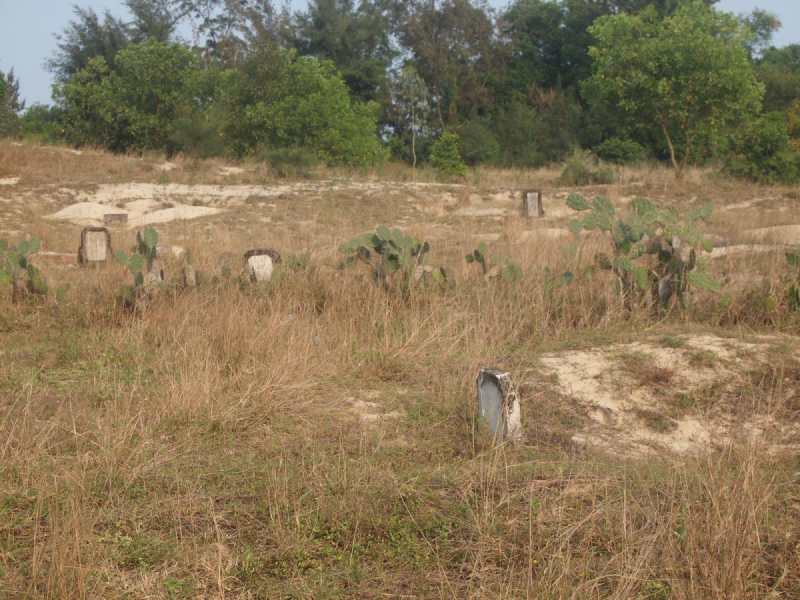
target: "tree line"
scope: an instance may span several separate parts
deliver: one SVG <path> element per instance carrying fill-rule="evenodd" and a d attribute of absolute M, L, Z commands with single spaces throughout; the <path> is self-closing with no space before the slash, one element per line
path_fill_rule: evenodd
<path fill-rule="evenodd" d="M 0 79 L 0 133 L 127 152 L 153 149 L 196 156 L 269 156 L 277 152 L 307 153 L 332 165 L 368 166 L 393 158 L 415 165 L 427 162 L 454 173 L 464 173 L 464 166 L 534 167 L 572 159 L 620 163 L 650 160 L 665 161 L 679 177 L 688 165 L 714 161 L 737 175 L 764 181 L 796 181 L 800 173 L 800 44 L 775 49 L 770 40 L 780 24 L 776 16 L 761 10 L 737 16 L 714 9 L 715 0 L 515 0 L 499 11 L 478 0 L 313 0 L 305 11 L 276 10 L 269 0 L 126 0 L 129 19 L 76 6 L 73 19 L 58 36 L 58 50 L 47 64 L 54 76 L 53 105 L 32 105 L 23 114 L 14 72 Z"/>

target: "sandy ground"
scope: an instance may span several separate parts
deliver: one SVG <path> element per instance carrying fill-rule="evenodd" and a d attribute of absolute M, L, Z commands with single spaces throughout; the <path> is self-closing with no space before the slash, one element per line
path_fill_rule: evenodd
<path fill-rule="evenodd" d="M 768 437 L 783 445 L 800 448 L 800 428 L 797 423 L 788 423 L 773 414 L 759 414 L 747 422 L 737 418 L 735 407 L 731 403 L 742 396 L 742 390 L 749 384 L 744 375 L 748 369 L 768 364 L 770 355 L 783 340 L 776 338 L 762 338 L 752 343 L 710 335 L 691 335 L 678 338 L 670 343 L 678 347 L 666 347 L 657 340 L 613 345 L 588 350 L 546 355 L 540 358 L 542 372 L 565 395 L 573 399 L 590 419 L 584 429 L 574 437 L 574 441 L 616 453 L 644 455 L 654 453 L 687 454 L 724 447 L 735 437 Z M 712 391 L 716 400 L 708 404 L 700 403 L 697 398 Z"/>

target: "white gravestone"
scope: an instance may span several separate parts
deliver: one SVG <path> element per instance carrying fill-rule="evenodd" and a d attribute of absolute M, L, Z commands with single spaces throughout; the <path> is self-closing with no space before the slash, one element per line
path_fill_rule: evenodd
<path fill-rule="evenodd" d="M 489 432 L 497 442 L 510 441 L 516 443 L 522 436 L 520 404 L 518 394 L 510 373 L 494 367 L 481 370 L 477 379 L 477 392 L 479 413 Z"/>
<path fill-rule="evenodd" d="M 269 248 L 249 250 L 244 257 L 247 272 L 251 279 L 255 283 L 265 283 L 270 281 L 274 267 L 281 263 L 281 255 L 275 250 Z"/>
<path fill-rule="evenodd" d="M 535 216 L 539 217 L 543 217 L 544 213 L 542 201 L 542 195 L 540 190 L 527 190 L 523 192 L 523 214 L 528 218 Z"/>
<path fill-rule="evenodd" d="M 103 264 L 108 260 L 111 255 L 111 245 L 110 234 L 106 228 L 88 227 L 83 230 L 81 234 L 81 244 L 79 249 L 78 258 L 80 264 Z"/>

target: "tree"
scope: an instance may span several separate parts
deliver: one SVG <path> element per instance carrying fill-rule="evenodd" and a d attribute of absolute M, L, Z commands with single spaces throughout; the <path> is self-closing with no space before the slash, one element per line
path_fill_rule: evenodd
<path fill-rule="evenodd" d="M 394 9 L 396 33 L 403 48 L 430 90 L 441 129 L 457 127 L 459 123 L 485 113 L 495 107 L 495 94 L 503 77 L 505 63 L 505 45 L 496 35 L 490 9 L 481 0 L 398 0 Z"/>
<path fill-rule="evenodd" d="M 376 3 L 363 0 L 356 7 L 355 0 L 311 0 L 306 12 L 297 12 L 294 17 L 288 42 L 302 56 L 311 56 L 330 60 L 339 71 L 354 98 L 361 101 L 377 100 L 379 89 L 386 85 L 388 69 L 395 54 L 389 40 L 390 21 Z"/>
<path fill-rule="evenodd" d="M 747 46 L 753 56 L 760 56 L 771 44 L 772 37 L 782 26 L 781 22 L 776 15 L 765 10 L 755 8 L 749 15 L 742 17 L 742 23 L 751 31 L 751 36 Z"/>
<path fill-rule="evenodd" d="M 19 95 L 19 80 L 15 77 L 13 67 L 6 76 L 0 71 L 0 137 L 12 136 L 19 134 L 20 124 L 19 114 L 24 110 L 25 102 L 20 100 Z"/>
<path fill-rule="evenodd" d="M 429 101 L 429 94 L 425 83 L 419 75 L 413 65 L 404 66 L 393 81 L 393 120 L 395 125 L 396 133 L 404 137 L 411 136 L 411 145 L 412 165 L 415 169 L 417 162 L 417 138 L 425 133 L 426 128 L 429 128 L 432 113 Z"/>
<path fill-rule="evenodd" d="M 296 55 L 293 51 L 260 51 L 247 58 L 240 69 L 228 70 L 221 85 L 221 103 L 229 115 L 222 132 L 236 155 L 251 155 L 259 151 L 298 147 L 306 148 L 330 164 L 358 166 L 369 165 L 384 160 L 386 153 L 376 136 L 378 104 L 371 102 L 366 104 L 352 103 L 344 82 L 330 62 Z"/>
<path fill-rule="evenodd" d="M 756 79 L 750 60 L 747 45 L 750 33 L 734 16 L 714 10 L 696 1 L 681 6 L 673 15 L 662 18 L 652 9 L 635 15 L 624 14 L 602 17 L 589 29 L 595 44 L 589 51 L 593 60 L 591 77 L 583 87 L 584 98 L 589 102 L 612 107 L 620 122 L 629 122 L 644 130 L 658 129 L 669 149 L 670 159 L 677 178 L 681 177 L 698 139 L 712 139 L 731 123 L 751 118 L 760 110 L 764 87 Z"/>
<path fill-rule="evenodd" d="M 76 145 L 89 144 L 103 146 L 115 151 L 140 150 L 164 147 L 172 131 L 177 115 L 193 103 L 195 86 L 199 71 L 196 58 L 189 49 L 181 45 L 150 41 L 130 47 L 118 53 L 115 60 L 116 70 L 112 71 L 102 57 L 92 58 L 86 68 L 79 71 L 57 89 L 56 99 L 65 116 L 66 138 Z"/>
<path fill-rule="evenodd" d="M 765 86 L 764 111 L 788 111 L 793 104 L 800 98 L 800 44 L 795 44 L 780 48 L 770 48 L 764 51 L 756 66 L 756 73 Z"/>
<path fill-rule="evenodd" d="M 132 14 L 133 19 L 129 26 L 131 40 L 134 44 L 150 40 L 152 41 L 167 42 L 172 39 L 177 25 L 189 13 L 189 8 L 183 0 L 125 0 L 125 5 Z"/>
<path fill-rule="evenodd" d="M 129 41 L 127 24 L 111 15 L 107 10 L 102 20 L 92 8 L 84 9 L 75 6 L 73 10 L 77 18 L 69 23 L 62 34 L 55 36 L 58 41 L 56 55 L 46 63 L 50 71 L 54 73 L 58 81 L 65 81 L 82 69 L 86 68 L 91 60 L 96 57 L 102 57 L 106 65 L 113 68 L 116 54 L 128 45 Z"/>

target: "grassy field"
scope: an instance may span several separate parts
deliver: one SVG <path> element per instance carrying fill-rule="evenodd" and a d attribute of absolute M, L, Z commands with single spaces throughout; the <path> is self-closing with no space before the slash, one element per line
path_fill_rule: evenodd
<path fill-rule="evenodd" d="M 723 293 L 697 292 L 688 310 L 625 309 L 608 272 L 582 276 L 553 290 L 544 273 L 583 272 L 603 238 L 587 237 L 576 259 L 566 255 L 569 189 L 558 187 L 556 170 L 475 172 L 468 182 L 436 182 L 434 175 L 388 166 L 383 173 L 317 171 L 298 181 L 279 180 L 262 166 L 126 157 L 0 142 L 0 176 L 19 180 L 0 187 L 0 236 L 14 243 L 35 234 L 43 243 L 34 261 L 51 281 L 72 286 L 62 302 L 12 302 L 9 288 L 0 288 L 0 598 L 576 598 L 800 598 L 800 351 L 797 312 L 785 295 L 796 274 L 778 244 L 800 244 L 797 189 L 755 186 L 694 169 L 679 183 L 668 170 L 624 168 L 614 185 L 579 190 L 589 197 L 604 194 L 624 213 L 635 194 L 684 211 L 711 201 L 716 210 L 706 229 L 719 241 L 708 270 L 725 284 Z M 194 268 L 220 280 L 189 290 L 164 291 L 136 314 L 119 306 L 118 290 L 132 278 L 121 264 L 81 269 L 74 264 L 82 224 L 45 217 L 82 201 L 126 208 L 146 197 L 150 213 L 180 206 L 218 207 L 214 216 L 155 224 L 163 245 L 191 248 Z M 453 268 L 455 285 L 415 287 L 406 295 L 375 285 L 365 265 L 339 270 L 339 244 L 384 224 L 430 242 L 432 264 Z M 478 423 L 474 383 L 480 368 L 495 365 L 511 370 L 520 388 L 524 434 L 521 444 L 493 447 Z M 267 246 L 308 258 L 308 265 L 259 290 L 235 284 L 245 250 Z M 463 258 L 483 240 L 496 263 L 507 256 L 524 270 L 520 281 L 488 280 Z M 544 189 L 545 219 L 520 217 L 520 189 Z M 128 249 L 136 230 L 112 230 L 114 248 Z M 184 265 L 169 252 L 159 262 L 170 280 Z"/>

